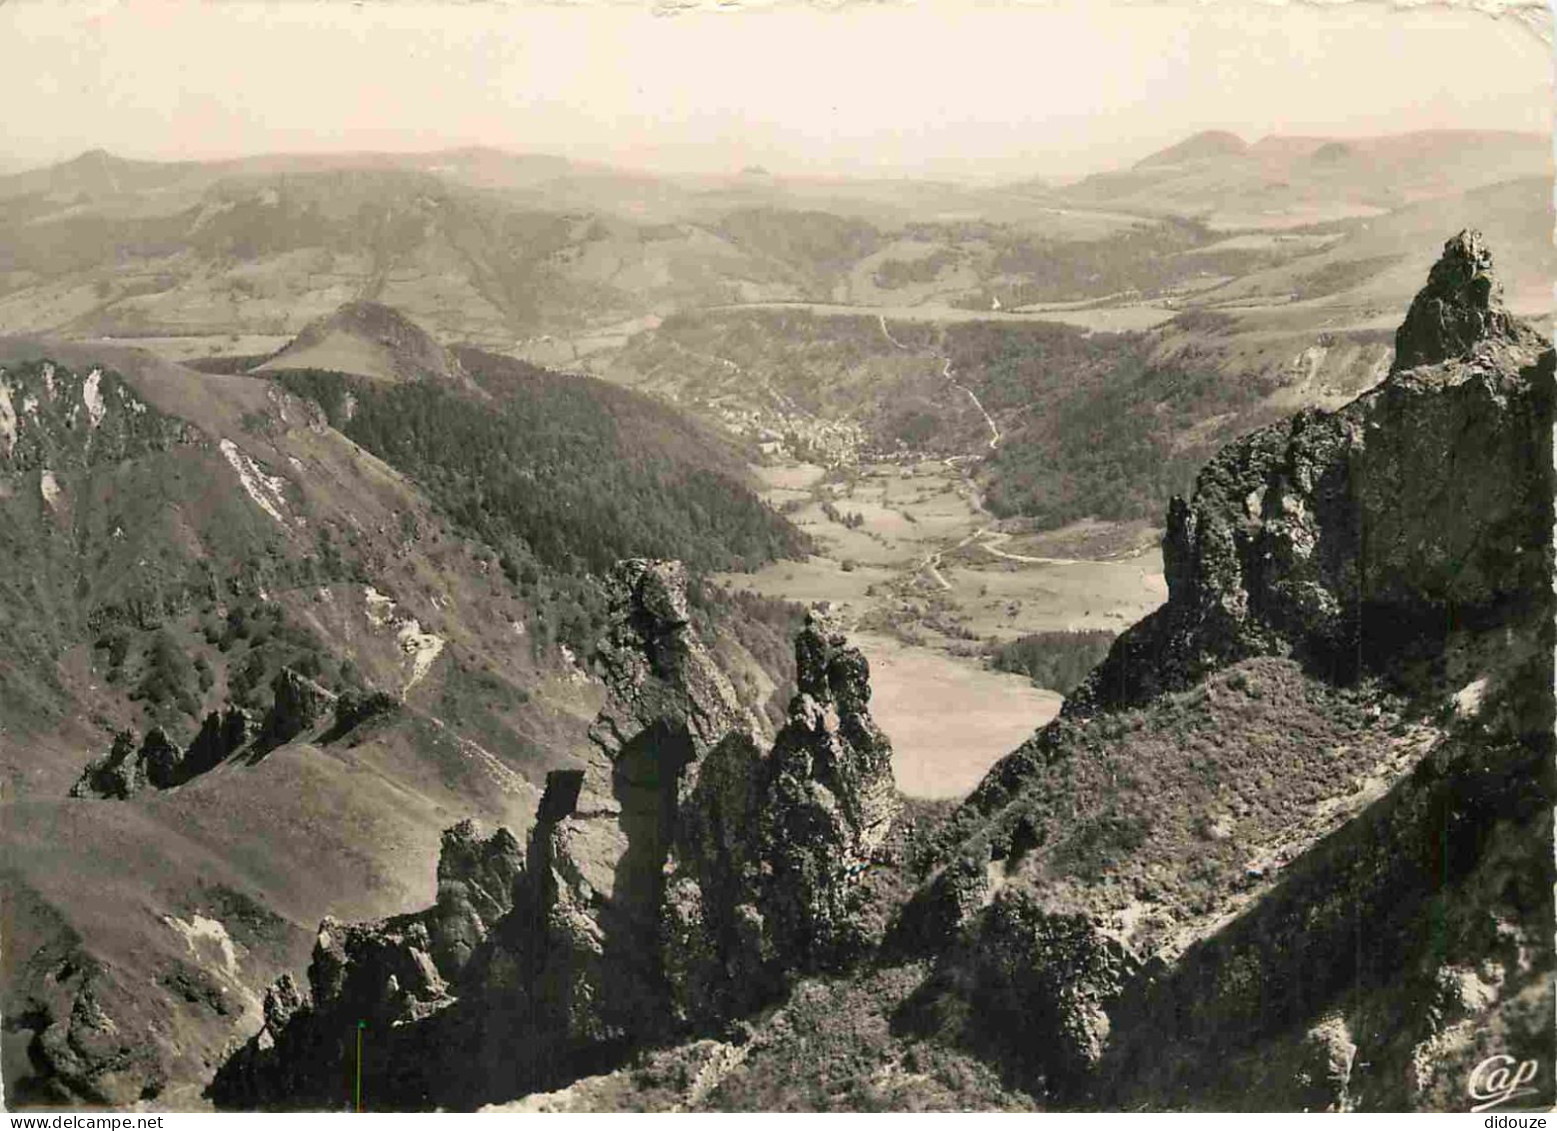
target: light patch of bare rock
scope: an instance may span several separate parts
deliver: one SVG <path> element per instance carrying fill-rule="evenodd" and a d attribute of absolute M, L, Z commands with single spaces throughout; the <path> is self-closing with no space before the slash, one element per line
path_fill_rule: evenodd
<path fill-rule="evenodd" d="M 287 523 L 284 489 L 286 481 L 280 477 L 267 475 L 253 458 L 243 451 L 231 440 L 224 438 L 218 442 L 218 448 L 237 475 L 242 486 L 247 494 L 262 511 L 284 527 Z"/>

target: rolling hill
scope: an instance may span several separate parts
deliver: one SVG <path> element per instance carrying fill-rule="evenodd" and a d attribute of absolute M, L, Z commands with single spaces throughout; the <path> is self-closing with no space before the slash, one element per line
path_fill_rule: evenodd
<path fill-rule="evenodd" d="M 1140 159 L 1135 165 L 1137 169 L 1160 165 L 1180 165 L 1188 162 L 1242 156 L 1249 150 L 1249 144 L 1236 135 L 1225 131 L 1204 131 L 1171 146 Z"/>
<path fill-rule="evenodd" d="M 1220 229 L 1272 229 L 1374 216 L 1417 201 L 1452 196 L 1508 180 L 1551 175 L 1549 140 L 1535 134 L 1458 131 L 1438 131 L 1374 138 L 1337 139 L 1268 137 L 1250 145 L 1229 134 L 1201 134 L 1146 158 L 1129 171 L 1093 175 L 1063 190 L 1064 197 L 1077 205 L 1083 202 L 1151 213 L 1197 217 Z"/>
<path fill-rule="evenodd" d="M 1425 204 L 1491 231 L 1502 209 L 1518 224 L 1538 224 L 1543 205 L 1478 197 L 1481 190 L 1550 176 L 1550 156 L 1542 139 L 1513 134 L 1445 133 L 1371 139 L 1266 138 L 1247 146 L 1203 134 L 1125 169 L 1060 187 L 1035 182 L 996 189 L 907 181 L 827 181 L 733 174 L 724 178 L 656 177 L 530 155 L 474 149 L 416 155 L 349 154 L 158 165 L 94 152 L 50 169 L 0 177 L 0 329 L 78 338 L 136 338 L 172 357 L 267 353 L 349 300 L 376 301 L 403 311 L 445 342 L 466 342 L 552 364 L 599 366 L 631 334 L 670 314 L 729 303 L 801 301 L 978 309 L 1088 300 L 1118 305 L 1157 295 L 1193 305 L 1222 305 L 1221 286 L 1263 271 L 1284 270 L 1340 296 L 1421 244 L 1374 221 Z M 1515 305 L 1550 303 L 1523 283 L 1551 274 L 1546 241 L 1515 247 L 1504 273 Z M 1388 276 L 1392 298 L 1410 298 L 1405 268 Z M 1346 248 L 1372 231 L 1367 255 Z M 1334 257 L 1361 264 L 1320 273 Z M 1391 308 L 1368 302 L 1374 318 Z"/>
<path fill-rule="evenodd" d="M 469 390 L 477 388 L 464 374 L 456 358 L 420 327 L 391 307 L 361 301 L 346 304 L 328 315 L 309 323 L 287 346 L 248 371 L 261 373 L 288 370 L 311 369 L 353 374 L 390 382 L 423 379 L 464 386 Z"/>

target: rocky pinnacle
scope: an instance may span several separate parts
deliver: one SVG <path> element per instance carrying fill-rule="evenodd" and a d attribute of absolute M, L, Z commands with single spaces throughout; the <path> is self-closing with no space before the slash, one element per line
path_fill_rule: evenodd
<path fill-rule="evenodd" d="M 1510 335 L 1513 321 L 1502 302 L 1502 289 L 1493 272 L 1492 257 L 1479 231 L 1463 230 L 1445 243 L 1442 255 L 1430 271 L 1426 286 L 1418 293 L 1397 333 L 1392 373 L 1469 354 L 1480 341 Z"/>

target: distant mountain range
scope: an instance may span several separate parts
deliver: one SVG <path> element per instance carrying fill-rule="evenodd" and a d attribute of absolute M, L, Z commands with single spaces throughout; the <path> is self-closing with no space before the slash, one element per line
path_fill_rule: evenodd
<path fill-rule="evenodd" d="M 1207 286 L 1184 302 L 1216 306 L 1220 292 L 1202 281 L 1320 257 L 1378 264 L 1380 252 L 1353 258 L 1348 247 L 1407 209 L 1433 215 L 1434 228 L 1474 223 L 1508 249 L 1507 284 L 1516 307 L 1541 310 L 1550 299 L 1535 283 L 1552 275 L 1551 248 L 1522 238 L 1526 231 L 1550 229 L 1537 187 L 1551 176 L 1550 146 L 1540 137 L 1502 133 L 1425 133 L 1378 139 L 1267 138 L 1252 144 L 1209 132 L 1152 155 L 1130 169 L 1096 175 L 1063 187 L 1036 182 L 991 189 L 914 181 L 804 179 L 742 173 L 720 178 L 661 177 L 546 157 L 471 148 L 425 154 L 265 156 L 222 162 L 142 163 L 95 151 L 50 168 L 0 177 L 0 330 L 84 337 L 209 339 L 202 353 L 238 352 L 222 339 L 263 337 L 269 349 L 352 298 L 401 308 L 440 338 L 525 354 L 562 339 L 558 362 L 584 357 L 654 317 L 698 307 L 766 300 L 836 301 L 865 306 L 979 305 L 1110 299 L 1128 272 L 1092 271 L 1050 280 L 1045 264 L 1071 245 L 1082 244 L 1092 259 L 1130 257 L 1133 240 L 1161 224 L 1196 224 L 1186 252 L 1241 238 L 1245 244 L 1193 278 L 1157 270 L 1156 291 Z M 1404 299 L 1421 268 L 1419 240 L 1387 247 L 1403 266 L 1376 318 Z"/>
<path fill-rule="evenodd" d="M 463 345 L 569 372 L 592 374 L 674 399 L 755 441 L 802 434 L 834 455 L 863 438 L 882 449 L 907 434 L 980 457 L 983 427 L 940 373 L 948 360 L 1012 438 L 984 470 L 992 502 L 1005 513 L 1152 515 L 1167 492 L 1222 440 L 1299 404 L 1334 403 L 1377 378 L 1393 319 L 1424 273 L 1437 232 L 1473 225 L 1500 249 L 1509 306 L 1531 316 L 1551 311 L 1551 154 L 1546 139 L 1518 133 L 1446 131 L 1377 138 L 1267 137 L 1252 142 L 1214 130 L 1197 134 L 1125 168 L 1061 186 L 1032 182 L 995 188 L 912 181 L 802 179 L 744 170 L 725 177 L 662 177 L 537 155 L 468 148 L 423 154 L 268 155 L 222 162 L 140 163 L 97 150 L 53 167 L 0 178 L 0 330 L 80 341 L 130 342 L 211 371 L 284 366 L 392 376 L 392 342 L 404 340 L 417 366 L 459 378 L 455 349 Z M 1148 488 L 1122 453 L 1093 474 L 1068 473 L 1058 451 L 1092 419 L 1100 397 L 1137 404 L 1129 419 L 1174 422 L 1149 444 Z M 1069 340 L 1066 331 L 1032 322 L 1064 324 L 1094 337 L 1085 380 L 1061 380 L 1038 339 Z M 771 327 L 774 310 L 809 315 L 805 336 L 840 347 L 801 363 Z M 872 327 L 877 321 L 930 326 L 918 363 Z M 853 375 L 814 397 L 817 364 Z M 1092 444 L 1074 457 L 1088 466 L 1103 454 Z M 1119 383 L 1133 365 L 1151 380 Z M 1056 411 L 1031 416 L 1038 399 Z"/>

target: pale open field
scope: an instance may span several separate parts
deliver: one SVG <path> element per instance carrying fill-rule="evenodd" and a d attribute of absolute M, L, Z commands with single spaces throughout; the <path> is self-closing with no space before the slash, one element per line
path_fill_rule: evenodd
<path fill-rule="evenodd" d="M 1058 694 L 1034 687 L 1023 677 L 985 669 L 926 648 L 908 646 L 889 637 L 859 632 L 852 637 L 871 665 L 872 713 L 893 744 L 894 770 L 899 788 L 908 796 L 932 798 L 961 797 L 971 790 L 994 762 L 1011 751 L 1058 712 L 1062 699 Z"/>
<path fill-rule="evenodd" d="M 781 490 L 807 492 L 825 476 L 826 472 L 824 468 L 816 464 L 787 461 L 781 464 L 759 467 L 755 469 L 758 479 L 770 490 Z"/>
<path fill-rule="evenodd" d="M 820 316 L 846 316 L 881 315 L 891 320 L 945 323 L 998 321 L 1005 322 L 1058 322 L 1095 330 L 1118 332 L 1149 329 L 1173 318 L 1178 312 L 1158 305 L 1140 304 L 1084 309 L 1054 308 L 1033 312 L 971 310 L 939 305 L 848 305 L 839 303 L 773 302 L 757 302 L 713 308 L 719 310 L 748 309 L 784 309 L 805 310 Z"/>
<path fill-rule="evenodd" d="M 167 360 L 178 362 L 196 358 L 226 356 L 251 356 L 273 353 L 285 346 L 291 339 L 285 336 L 249 334 L 233 335 L 224 334 L 210 336 L 122 338 L 107 337 L 87 340 L 140 348 Z"/>
<path fill-rule="evenodd" d="M 981 639 L 1011 639 L 1036 632 L 1104 629 L 1118 633 L 1162 603 L 1167 595 L 1159 551 L 1153 550 L 1123 561 L 1017 565 L 993 559 L 988 565 L 942 566 L 940 572 L 952 587 L 950 596 L 960 612 L 959 623 Z"/>

